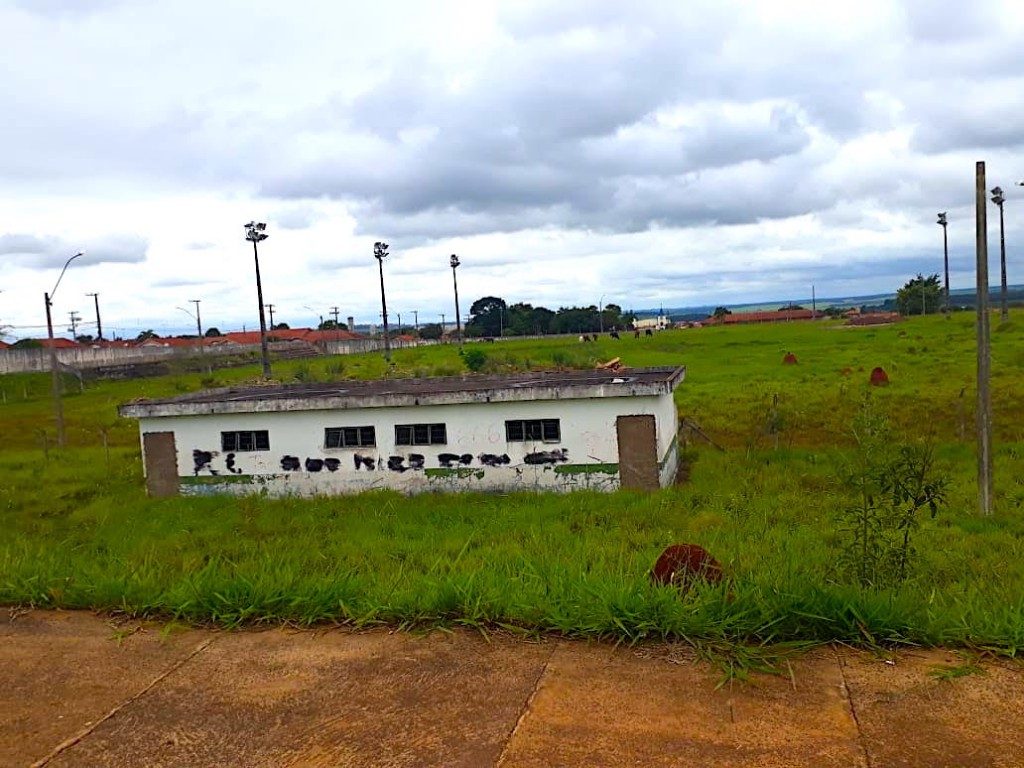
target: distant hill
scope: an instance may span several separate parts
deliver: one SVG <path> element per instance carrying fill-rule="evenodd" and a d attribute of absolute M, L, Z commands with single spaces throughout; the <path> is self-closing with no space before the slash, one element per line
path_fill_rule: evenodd
<path fill-rule="evenodd" d="M 783 300 L 745 304 L 723 304 L 637 309 L 633 310 L 638 317 L 656 316 L 662 311 L 673 321 L 695 321 L 709 317 L 718 306 L 727 306 L 733 313 L 775 310 L 793 303 L 808 308 L 812 307 L 810 299 L 793 301 Z M 865 307 L 882 311 L 891 311 L 895 309 L 896 292 L 843 297 L 824 297 L 816 299 L 817 310 L 823 310 L 829 307 L 843 309 Z M 950 290 L 951 305 L 972 308 L 975 304 L 975 290 L 970 287 Z M 1024 303 L 1024 285 L 1008 285 L 1008 301 L 1015 304 Z M 1000 300 L 1000 286 L 990 287 L 990 302 L 997 305 Z"/>

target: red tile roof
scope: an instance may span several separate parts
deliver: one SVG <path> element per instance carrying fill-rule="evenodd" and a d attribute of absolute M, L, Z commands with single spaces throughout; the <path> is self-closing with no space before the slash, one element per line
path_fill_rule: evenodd
<path fill-rule="evenodd" d="M 740 313 L 735 313 L 723 316 L 720 320 L 710 318 L 706 322 L 723 324 L 727 325 L 749 323 L 780 322 L 803 320 L 810 320 L 824 316 L 824 312 L 816 312 L 805 309 L 783 310 Z"/>

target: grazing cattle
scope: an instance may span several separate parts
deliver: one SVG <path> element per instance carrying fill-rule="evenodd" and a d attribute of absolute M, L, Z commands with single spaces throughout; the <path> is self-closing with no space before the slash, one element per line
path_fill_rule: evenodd
<path fill-rule="evenodd" d="M 579 341 L 582 343 L 586 341 L 587 339 L 587 337 L 583 335 L 580 335 L 579 337 Z"/>
<path fill-rule="evenodd" d="M 494 337 L 484 337 L 484 341 L 488 343 L 494 343 L 495 341 Z"/>
<path fill-rule="evenodd" d="M 639 329 L 634 330 L 634 337 L 635 339 L 639 339 L 641 335 L 641 333 Z"/>
<path fill-rule="evenodd" d="M 721 564 L 701 546 L 689 544 L 677 544 L 668 547 L 659 558 L 650 574 L 651 581 L 657 585 L 674 585 L 685 589 L 690 587 L 694 581 L 701 580 L 711 584 L 719 584 L 723 578 L 723 570 Z"/>
<path fill-rule="evenodd" d="M 653 333 L 651 329 L 645 329 L 645 336 L 649 336 L 647 337 L 653 336 Z"/>
<path fill-rule="evenodd" d="M 613 330 L 609 334 L 611 338 L 618 340 L 620 338 L 618 332 Z"/>

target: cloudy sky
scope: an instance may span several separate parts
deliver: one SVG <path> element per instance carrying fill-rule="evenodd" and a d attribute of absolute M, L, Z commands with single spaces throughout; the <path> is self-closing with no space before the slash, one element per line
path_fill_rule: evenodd
<path fill-rule="evenodd" d="M 0 323 L 13 336 L 43 335 L 43 300 L 68 256 L 83 251 L 64 276 L 53 306 L 61 332 L 72 309 L 93 321 L 91 292 L 99 292 L 106 334 L 189 329 L 188 300 L 200 298 L 204 326 L 257 328 L 253 258 L 242 224 L 266 220 L 270 237 L 259 250 L 265 301 L 275 304 L 275 319 L 303 326 L 335 306 L 361 323 L 379 320 L 380 298 L 374 240 L 391 243 L 385 273 L 390 316 L 431 321 L 454 312 L 448 255 L 458 253 L 463 314 L 473 299 L 489 294 L 549 306 L 616 302 L 629 308 L 810 298 L 892 291 L 915 273 L 942 271 L 942 238 L 934 213 L 948 209 L 953 287 L 973 286 L 974 163 L 987 160 L 990 184 L 1006 188 L 1010 282 L 1024 282 L 1024 189 L 1013 185 L 1024 173 L 1024 13 L 1017 0 L 864 0 L 847 3 L 795 0 L 515 0 L 331 2 L 324 0 L 0 0 Z M 998 279 L 998 217 L 990 206 L 993 277 Z"/>

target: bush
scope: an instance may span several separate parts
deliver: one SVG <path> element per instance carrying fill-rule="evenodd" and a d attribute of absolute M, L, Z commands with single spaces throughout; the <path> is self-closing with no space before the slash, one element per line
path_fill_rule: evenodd
<path fill-rule="evenodd" d="M 463 361 L 469 371 L 476 373 L 481 371 L 486 365 L 488 360 L 487 355 L 482 349 L 472 348 L 463 351 L 462 355 Z"/>

